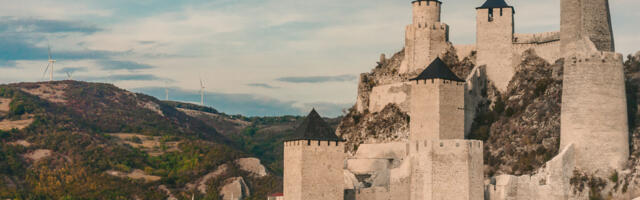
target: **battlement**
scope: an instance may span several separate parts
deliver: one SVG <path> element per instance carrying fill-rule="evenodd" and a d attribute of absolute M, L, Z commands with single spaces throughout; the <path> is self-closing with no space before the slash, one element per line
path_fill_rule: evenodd
<path fill-rule="evenodd" d="M 440 22 L 441 10 L 441 6 L 442 2 L 435 0 L 418 0 L 412 2 L 413 8 L 413 24 L 420 24 L 434 22 Z"/>
<path fill-rule="evenodd" d="M 432 151 L 437 152 L 441 150 L 460 150 L 479 151 L 483 151 L 483 142 L 478 140 L 422 140 L 418 141 L 414 141 L 407 143 L 407 154 L 419 153 L 430 152 Z"/>
<path fill-rule="evenodd" d="M 416 0 L 412 2 L 412 4 L 414 7 L 419 6 L 441 6 L 442 2 L 438 0 Z"/>
<path fill-rule="evenodd" d="M 417 85 L 424 84 L 424 85 L 437 84 L 449 84 L 453 85 L 464 86 L 465 84 L 465 82 L 461 82 L 448 80 L 442 79 L 430 79 L 428 80 L 424 79 L 426 80 L 415 80 L 411 82 L 413 82 Z"/>
<path fill-rule="evenodd" d="M 293 141 L 285 141 L 284 144 L 285 147 L 294 146 L 340 146 L 341 141 L 332 141 L 312 140 L 295 140 Z"/>
<path fill-rule="evenodd" d="M 421 23 L 409 25 L 413 27 L 413 28 L 420 29 L 424 29 L 439 30 L 449 31 L 449 27 L 447 24 L 440 22 L 424 22 L 426 23 Z"/>
<path fill-rule="evenodd" d="M 509 7 L 505 7 L 507 8 L 478 8 L 477 11 L 478 19 L 486 19 L 485 21 L 491 22 L 496 21 L 499 19 L 506 18 L 512 18 L 515 12 L 514 8 Z M 503 20 L 498 20 L 501 21 Z"/>
<path fill-rule="evenodd" d="M 525 34 L 517 34 L 519 33 L 514 34 L 513 41 L 514 44 L 540 44 L 559 41 L 560 39 L 560 32 L 556 31 L 557 32 L 545 32 L 541 33 Z"/>

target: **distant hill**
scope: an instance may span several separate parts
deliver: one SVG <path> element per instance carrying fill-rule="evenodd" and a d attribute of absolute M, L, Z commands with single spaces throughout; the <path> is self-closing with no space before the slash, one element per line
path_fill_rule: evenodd
<path fill-rule="evenodd" d="M 269 193 L 281 192 L 282 150 L 282 140 L 295 128 L 302 118 L 298 116 L 268 117 L 249 117 L 227 115 L 212 108 L 177 102 L 161 101 L 150 96 L 130 92 L 108 84 L 71 81 L 57 81 L 55 82 L 23 83 L 0 85 L 0 198 L 37 199 L 164 199 L 169 198 L 190 199 L 192 194 L 199 198 L 215 199 L 232 191 L 224 185 L 241 184 L 251 194 L 243 194 L 249 199 L 265 199 Z M 257 172 L 249 169 L 261 169 L 262 165 L 246 157 L 258 157 L 267 168 Z M 327 119 L 335 126 L 341 119 Z"/>

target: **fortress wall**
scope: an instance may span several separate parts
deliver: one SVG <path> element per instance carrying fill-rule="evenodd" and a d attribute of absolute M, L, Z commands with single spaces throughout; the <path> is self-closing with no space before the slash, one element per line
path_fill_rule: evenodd
<path fill-rule="evenodd" d="M 475 119 L 477 109 L 479 102 L 483 100 L 483 90 L 487 89 L 486 66 L 475 66 L 470 73 L 466 79 L 465 84 L 464 101 L 464 124 L 465 136 L 468 136 L 472 124 Z"/>
<path fill-rule="evenodd" d="M 399 82 L 401 83 L 396 83 L 384 85 L 377 86 L 373 88 L 370 94 L 369 99 L 369 112 L 378 112 L 382 110 L 387 105 L 391 103 L 395 103 L 403 112 L 408 112 L 409 108 L 409 97 L 411 87 L 408 83 L 404 82 Z"/>
<path fill-rule="evenodd" d="M 465 106 L 464 97 L 464 82 L 449 82 L 447 83 L 443 83 L 439 89 L 440 94 L 439 97 L 439 107 L 440 123 L 439 138 L 440 140 L 449 139 L 464 139 L 464 110 Z"/>
<path fill-rule="evenodd" d="M 513 25 L 514 25 L 512 8 L 495 8 L 491 9 L 477 9 L 477 57 L 477 65 L 487 65 L 487 75 L 488 77 L 500 91 L 506 91 L 509 82 L 515 73 L 512 64 L 512 57 Z M 489 11 L 493 11 L 493 17 L 490 17 Z"/>
<path fill-rule="evenodd" d="M 549 42 L 558 41 L 560 40 L 560 33 L 559 31 L 555 31 L 553 32 L 531 33 L 515 33 L 514 35 L 513 42 L 516 44 L 545 43 Z"/>
<path fill-rule="evenodd" d="M 389 190 L 385 187 L 373 187 L 369 188 L 359 189 L 356 193 L 356 199 L 359 200 L 396 200 L 389 192 Z"/>
<path fill-rule="evenodd" d="M 436 22 L 440 22 L 441 10 L 441 2 L 433 0 L 422 0 L 420 1 L 415 1 L 412 3 L 413 9 L 413 24 L 423 24 Z"/>
<path fill-rule="evenodd" d="M 415 73 L 420 70 L 422 70 L 438 56 L 443 53 L 448 46 L 449 37 L 448 36 L 449 28 L 446 24 L 438 22 L 433 23 L 413 24 L 406 26 L 405 49 L 405 57 L 399 71 L 401 73 Z"/>
<path fill-rule="evenodd" d="M 515 58 L 521 58 L 523 53 L 527 50 L 534 49 L 537 55 L 550 63 L 554 63 L 558 59 L 562 57 L 560 50 L 560 40 L 551 41 L 542 43 L 513 43 L 513 57 L 515 62 L 520 62 L 520 59 Z M 520 64 L 518 63 L 514 63 L 515 65 Z"/>
<path fill-rule="evenodd" d="M 457 55 L 459 60 L 461 61 L 462 60 L 466 57 L 470 56 L 473 51 L 476 51 L 476 45 L 474 44 L 468 44 L 464 45 L 454 45 L 454 47 L 456 50 Z"/>
<path fill-rule="evenodd" d="M 440 95 L 439 88 L 442 84 L 442 80 L 420 80 L 411 82 L 412 89 L 411 94 L 410 113 L 411 118 L 410 123 L 410 131 L 409 140 L 413 141 L 437 139 L 439 137 L 440 121 L 440 105 L 439 107 Z"/>
<path fill-rule="evenodd" d="M 344 174 L 343 170 L 344 164 L 344 143 L 340 142 L 339 143 L 326 141 L 308 140 L 301 140 L 299 141 L 293 141 L 285 142 L 285 161 L 284 184 L 285 199 L 325 200 L 344 200 Z"/>
<path fill-rule="evenodd" d="M 627 160 L 629 155 L 627 112 L 623 67 L 621 54 L 606 52 L 598 52 L 593 49 L 590 51 L 582 51 L 565 59 L 561 119 L 561 149 L 571 144 L 575 144 L 576 166 L 591 173 L 599 170 L 599 174 L 608 176 L 611 169 L 621 169 Z M 592 43 L 585 39 L 586 43 Z"/>
<path fill-rule="evenodd" d="M 411 156 L 411 199 L 449 199 L 453 200 L 462 199 L 482 200 L 484 196 L 484 191 L 482 186 L 483 180 L 483 160 L 482 156 L 483 147 L 481 141 L 469 140 L 433 140 L 429 141 L 417 141 L 411 142 L 410 154 Z"/>
<path fill-rule="evenodd" d="M 402 142 L 389 142 L 391 143 L 371 144 L 363 144 L 359 145 L 358 149 L 354 157 L 360 159 L 368 158 L 371 159 L 403 159 L 406 155 L 406 143 Z"/>

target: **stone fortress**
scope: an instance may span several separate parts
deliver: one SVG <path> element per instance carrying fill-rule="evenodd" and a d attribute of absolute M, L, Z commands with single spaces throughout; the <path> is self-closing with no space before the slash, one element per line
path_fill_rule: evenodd
<path fill-rule="evenodd" d="M 477 32 L 476 45 L 453 45 L 449 40 L 449 26 L 442 22 L 440 15 L 443 2 L 436 0 L 414 0 L 413 5 L 413 23 L 407 26 L 404 51 L 398 73 L 383 80 L 369 91 L 367 101 L 359 93 L 356 110 L 378 112 L 389 104 L 395 104 L 410 115 L 409 141 L 360 145 L 353 156 L 344 154 L 344 141 L 335 135 L 316 112 L 312 111 L 296 132 L 295 137 L 285 142 L 284 159 L 284 200 L 329 200 L 355 199 L 359 200 L 486 199 L 496 200 L 517 199 L 588 199 L 587 192 L 572 190 L 570 180 L 576 170 L 604 177 L 623 168 L 629 156 L 629 139 L 622 55 L 615 53 L 608 0 L 561 0 L 561 31 L 527 34 L 514 33 L 514 21 L 515 9 L 503 0 L 488 0 L 477 9 Z M 525 50 L 532 51 L 549 62 L 565 59 L 562 100 L 560 153 L 533 175 L 484 177 L 483 141 L 465 140 L 477 105 L 474 93 L 491 83 L 499 91 L 506 91 Z M 440 58 L 448 49 L 454 49 L 460 57 L 475 54 L 477 64 L 468 77 L 458 78 Z M 614 199 L 631 199 L 639 194 L 614 194 Z"/>

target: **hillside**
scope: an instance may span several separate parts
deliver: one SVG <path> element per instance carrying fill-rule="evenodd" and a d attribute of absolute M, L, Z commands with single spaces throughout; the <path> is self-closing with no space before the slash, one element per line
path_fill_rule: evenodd
<path fill-rule="evenodd" d="M 165 199 L 171 197 L 179 199 L 190 199 L 193 194 L 198 198 L 217 199 L 219 195 L 231 194 L 248 196 L 248 199 L 264 199 L 267 194 L 281 191 L 281 179 L 271 169 L 263 167 L 250 151 L 244 151 L 247 145 L 238 143 L 232 136 L 258 124 L 259 119 L 244 118 L 238 119 L 224 115 L 217 121 L 192 116 L 194 112 L 218 114 L 214 109 L 201 109 L 170 102 L 163 102 L 146 95 L 132 93 L 108 84 L 67 81 L 24 83 L 0 85 L 0 198 L 35 199 Z M 236 185 L 241 191 L 234 190 Z"/>

